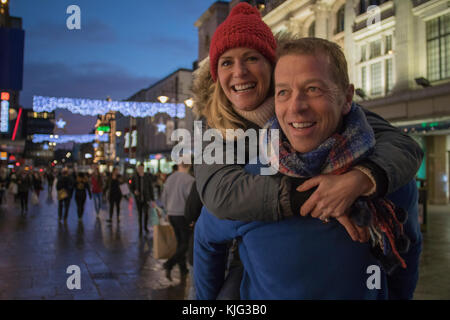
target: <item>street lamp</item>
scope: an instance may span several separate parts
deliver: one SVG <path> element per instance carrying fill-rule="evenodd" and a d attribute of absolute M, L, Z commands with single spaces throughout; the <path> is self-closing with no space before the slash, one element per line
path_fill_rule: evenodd
<path fill-rule="evenodd" d="M 187 107 L 192 108 L 194 104 L 194 100 L 191 98 L 188 99 L 184 101 L 184 102 Z"/>
<path fill-rule="evenodd" d="M 169 99 L 169 97 L 162 95 L 163 96 L 158 96 L 157 99 L 162 103 L 166 103 Z"/>
<path fill-rule="evenodd" d="M 122 133 L 121 131 L 116 131 L 116 136 L 119 137 L 123 134 Z"/>

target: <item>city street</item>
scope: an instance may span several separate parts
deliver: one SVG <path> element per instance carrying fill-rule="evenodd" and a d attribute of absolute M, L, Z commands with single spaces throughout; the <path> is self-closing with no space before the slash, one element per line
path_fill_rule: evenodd
<path fill-rule="evenodd" d="M 122 200 L 120 224 L 114 219 L 112 225 L 105 222 L 109 214 L 104 208 L 97 219 L 92 200 L 87 199 L 84 217 L 80 223 L 77 218 L 75 201 L 72 199 L 67 223 L 58 223 L 56 202 L 47 199 L 47 193 L 45 189 L 40 196 L 40 205 L 34 206 L 29 202 L 28 214 L 20 215 L 20 204 L 10 204 L 14 201 L 8 197 L 8 206 L 0 206 L 0 299 L 149 299 L 153 300 L 166 299 L 183 299 L 189 280 L 181 282 L 178 267 L 172 270 L 172 283 L 166 279 L 162 265 L 164 261 L 152 259 L 152 231 L 147 235 L 139 236 L 137 219 L 132 201 Z M 77 265 L 81 270 L 81 289 L 68 290 L 66 283 L 71 274 L 65 272 L 70 265 Z"/>

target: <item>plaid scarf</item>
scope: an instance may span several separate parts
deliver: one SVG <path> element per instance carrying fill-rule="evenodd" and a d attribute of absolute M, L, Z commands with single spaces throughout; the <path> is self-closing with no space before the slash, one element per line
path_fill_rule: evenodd
<path fill-rule="evenodd" d="M 279 145 L 279 153 L 270 152 L 270 163 L 278 163 L 280 173 L 293 177 L 310 178 L 322 174 L 342 174 L 350 170 L 350 168 L 371 154 L 375 145 L 375 138 L 374 133 L 367 121 L 364 112 L 360 107 L 353 103 L 350 112 L 343 119 L 343 128 L 342 132 L 334 134 L 326 140 L 314 150 L 306 153 L 300 153 L 295 151 L 283 133 L 276 117 L 272 118 L 264 127 L 268 129 L 279 129 L 280 134 Z M 392 202 L 385 198 L 368 199 L 360 196 L 351 208 L 350 217 L 356 224 L 362 227 L 368 227 L 371 236 L 370 240 L 372 253 L 380 262 L 386 272 L 390 274 L 400 265 L 406 269 L 406 264 L 398 252 L 405 253 L 409 248 L 409 240 L 404 233 L 402 224 L 406 221 L 407 215 L 405 211 L 400 208 L 396 208 Z M 270 130 L 268 130 L 269 138 L 270 142 Z"/>

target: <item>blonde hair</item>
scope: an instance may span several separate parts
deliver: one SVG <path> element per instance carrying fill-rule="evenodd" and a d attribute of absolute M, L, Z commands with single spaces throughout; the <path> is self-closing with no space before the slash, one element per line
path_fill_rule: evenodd
<path fill-rule="evenodd" d="M 225 138 L 226 134 L 225 136 L 226 129 L 247 129 L 249 126 L 249 121 L 248 121 L 236 113 L 233 108 L 231 103 L 226 96 L 221 86 L 219 81 L 217 81 L 211 85 L 214 86 L 212 94 L 208 100 L 206 107 L 203 111 L 203 115 L 206 119 L 209 127 L 214 128 L 220 131 Z"/>

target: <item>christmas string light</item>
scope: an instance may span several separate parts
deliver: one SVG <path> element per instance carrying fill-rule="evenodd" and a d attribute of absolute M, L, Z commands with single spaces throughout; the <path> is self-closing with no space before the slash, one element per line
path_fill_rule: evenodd
<path fill-rule="evenodd" d="M 154 116 L 158 113 L 165 113 L 172 117 L 185 118 L 185 105 L 182 103 L 158 103 L 146 102 L 124 101 L 117 101 L 97 100 L 87 99 L 65 98 L 48 97 L 40 96 L 33 96 L 33 112 L 51 112 L 57 109 L 66 109 L 74 113 L 93 116 L 105 114 L 110 111 L 115 111 L 119 112 L 125 116 L 142 117 Z"/>
<path fill-rule="evenodd" d="M 58 135 L 38 134 L 34 134 L 33 137 L 32 142 L 35 143 L 49 142 L 60 143 L 74 142 L 79 143 L 88 143 L 97 140 L 103 142 L 108 142 L 108 135 L 101 135 L 101 136 L 93 134 L 75 135 Z"/>

